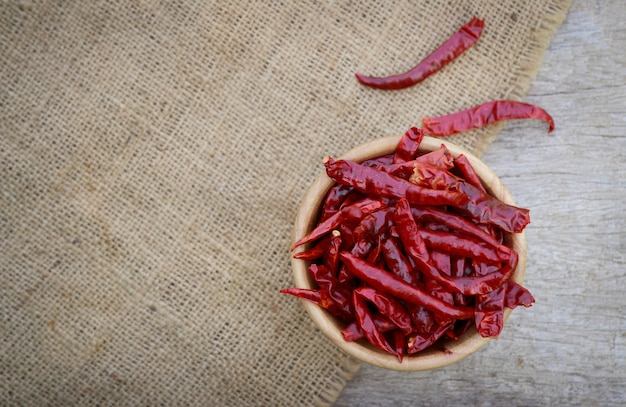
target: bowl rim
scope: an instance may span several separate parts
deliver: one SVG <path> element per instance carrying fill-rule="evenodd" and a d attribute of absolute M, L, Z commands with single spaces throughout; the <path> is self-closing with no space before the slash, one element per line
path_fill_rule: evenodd
<path fill-rule="evenodd" d="M 363 362 L 383 368 L 401 371 L 421 371 L 443 367 L 459 361 L 474 353 L 486 345 L 492 339 L 481 337 L 474 326 L 456 340 L 444 340 L 441 346 L 431 347 L 414 355 L 406 355 L 400 364 L 396 356 L 380 351 L 365 341 L 346 342 L 341 334 L 343 323 L 318 306 L 308 301 L 300 299 L 306 310 L 319 330 L 333 343 L 346 353 Z M 419 152 L 436 151 L 443 143 L 455 158 L 461 154 L 466 156 L 490 194 L 511 205 L 515 205 L 513 198 L 499 177 L 477 157 L 466 149 L 438 138 L 425 136 L 420 144 Z M 309 188 L 303 198 L 296 217 L 292 235 L 292 243 L 306 235 L 316 224 L 322 204 L 327 192 L 336 183 L 323 171 Z M 402 136 L 395 135 L 381 138 L 364 143 L 343 154 L 338 159 L 353 160 L 359 162 L 393 152 Z M 519 257 L 517 267 L 512 277 L 513 281 L 522 284 L 525 276 L 527 250 L 525 232 L 506 234 L 508 245 L 517 251 Z M 311 279 L 307 270 L 310 262 L 294 258 L 293 254 L 306 250 L 311 245 L 303 245 L 295 249 L 291 257 L 292 270 L 295 286 L 299 288 L 312 289 L 316 287 Z M 505 308 L 504 321 L 508 320 L 512 310 Z"/>

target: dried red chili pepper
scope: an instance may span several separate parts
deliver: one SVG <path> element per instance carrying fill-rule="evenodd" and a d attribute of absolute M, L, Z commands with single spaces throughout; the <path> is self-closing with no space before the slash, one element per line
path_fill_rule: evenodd
<path fill-rule="evenodd" d="M 383 207 L 384 205 L 381 201 L 369 199 L 365 199 L 354 204 L 344 208 L 316 226 L 316 228 L 307 235 L 300 239 L 292 246 L 291 250 L 306 243 L 313 241 L 330 232 L 341 224 L 357 221 L 367 215 Z"/>
<path fill-rule="evenodd" d="M 441 251 L 445 253 L 459 255 L 469 257 L 488 262 L 498 262 L 507 261 L 510 256 L 511 249 L 503 245 L 491 245 L 481 241 L 454 233 L 424 229 L 419 229 L 420 236 L 428 248 Z"/>
<path fill-rule="evenodd" d="M 364 337 L 363 332 L 356 321 L 354 321 L 342 329 L 341 333 L 344 338 L 347 342 L 356 341 Z M 373 313 L 371 317 L 376 327 L 379 332 L 384 333 L 393 330 L 398 328 L 390 319 L 379 313 Z"/>
<path fill-rule="evenodd" d="M 535 300 L 531 293 L 525 288 L 519 284 L 511 280 L 506 282 L 506 292 L 504 300 L 504 306 L 508 308 L 513 309 L 520 305 L 526 307 L 530 307 L 535 301 Z"/>
<path fill-rule="evenodd" d="M 463 193 L 471 199 L 460 208 L 468 212 L 474 220 L 480 223 L 495 225 L 509 232 L 519 233 L 530 223 L 529 210 L 507 204 L 475 187 L 468 182 L 447 171 L 434 166 L 416 162 L 413 175 L 409 181 L 421 186 L 449 191 L 455 191 Z"/>
<path fill-rule="evenodd" d="M 476 301 L 475 321 L 476 327 L 480 335 L 484 337 L 498 337 L 503 327 L 504 317 L 505 286 L 501 285 L 494 290 L 486 294 L 478 296 Z"/>
<path fill-rule="evenodd" d="M 448 149 L 443 144 L 441 148 L 420 156 L 413 160 L 385 165 L 376 165 L 372 167 L 380 170 L 402 179 L 408 180 L 414 171 L 415 162 L 418 162 L 435 165 L 445 169 L 451 169 L 454 167 L 453 158 Z"/>
<path fill-rule="evenodd" d="M 419 147 L 423 139 L 424 135 L 422 130 L 416 127 L 412 127 L 403 134 L 396 148 L 393 158 L 393 163 L 396 164 L 414 160 L 418 153 Z"/>
<path fill-rule="evenodd" d="M 371 344 L 384 351 L 391 354 L 395 354 L 395 350 L 388 343 L 383 335 L 378 329 L 367 306 L 365 299 L 355 291 L 353 293 L 353 303 L 357 322 L 363 334 Z"/>
<path fill-rule="evenodd" d="M 451 292 L 455 292 L 467 295 L 485 294 L 504 283 L 513 273 L 517 265 L 517 255 L 514 251 L 510 251 L 508 261 L 505 265 L 498 270 L 488 274 L 480 276 L 452 277 L 444 273 L 432 263 L 429 252 L 411 213 L 407 200 L 400 200 L 396 206 L 394 216 L 400 238 L 408 255 L 414 260 L 422 273 L 432 279 Z"/>
<path fill-rule="evenodd" d="M 391 332 L 394 343 L 394 349 L 399 363 L 402 363 L 404 357 L 406 352 L 406 339 L 405 334 L 399 330 L 395 330 Z"/>
<path fill-rule="evenodd" d="M 461 216 L 435 207 L 421 206 L 419 207 L 411 207 L 411 211 L 415 219 L 433 221 L 446 226 L 450 229 L 464 235 L 479 239 L 491 245 L 496 246 L 501 244 L 491 235 L 479 227 L 474 223 L 469 221 Z"/>
<path fill-rule="evenodd" d="M 331 187 L 325 198 L 322 210 L 320 217 L 320 222 L 324 221 L 334 214 L 340 210 L 342 204 L 346 198 L 354 189 L 349 186 L 338 184 L 336 184 Z"/>
<path fill-rule="evenodd" d="M 407 302 L 418 304 L 430 310 L 437 316 L 451 320 L 458 319 L 467 319 L 473 316 L 473 309 L 466 307 L 457 307 L 453 306 L 433 297 L 418 287 L 410 285 L 399 278 L 389 273 L 383 269 L 372 265 L 346 252 L 341 252 L 340 257 L 343 263 L 349 270 L 350 274 L 356 276 L 374 288 L 380 291 L 394 296 Z"/>
<path fill-rule="evenodd" d="M 551 133 L 555 127 L 553 118 L 544 110 L 537 106 L 531 104 L 509 100 L 495 100 L 454 113 L 443 116 L 422 118 L 422 128 L 426 134 L 436 136 L 448 136 L 475 128 L 482 127 L 492 123 L 506 120 L 529 119 L 538 119 L 546 122 L 549 126 L 548 132 Z"/>
<path fill-rule="evenodd" d="M 287 294 L 309 301 L 328 311 L 332 315 L 343 321 L 349 321 L 354 318 L 346 316 L 345 312 L 335 303 L 327 292 L 323 290 L 314 290 L 298 288 L 285 288 L 280 290 L 280 293 Z"/>
<path fill-rule="evenodd" d="M 475 187 L 484 193 L 488 193 L 487 192 L 479 177 L 475 171 L 473 167 L 465 155 L 461 154 L 454 159 L 454 165 L 460 172 L 462 178 Z"/>
<path fill-rule="evenodd" d="M 376 196 L 396 198 L 405 198 L 413 204 L 462 206 L 468 202 L 469 198 L 462 193 L 451 191 L 423 188 L 417 185 L 374 168 L 365 167 L 351 161 L 343 160 L 337 160 L 327 157 L 324 162 L 328 176 L 338 183 L 351 186 L 360 191 Z"/>
<path fill-rule="evenodd" d="M 325 254 L 323 260 L 324 264 L 329 270 L 332 276 L 337 275 L 339 268 L 339 253 L 341 249 L 342 244 L 342 240 L 341 233 L 334 229 L 331 233 L 331 237 Z"/>
<path fill-rule="evenodd" d="M 432 330 L 430 332 L 421 334 L 417 333 L 410 336 L 407 343 L 408 345 L 408 349 L 407 353 L 411 355 L 416 353 L 427 348 L 432 345 L 440 338 L 450 329 L 453 327 L 453 323 L 446 323 L 433 326 Z"/>
<path fill-rule="evenodd" d="M 404 334 L 408 334 L 413 330 L 412 326 L 412 322 L 407 311 L 401 303 L 393 297 L 377 290 L 371 287 L 360 287 L 354 290 L 355 294 L 372 303 L 377 308 L 380 313 L 390 319 Z"/>
<path fill-rule="evenodd" d="M 353 313 L 351 299 L 351 295 L 348 289 L 341 285 L 329 269 L 323 265 L 313 264 L 309 266 L 308 270 L 311 277 L 319 287 L 322 292 L 326 292 L 332 300 L 344 314 L 344 320 L 350 320 Z"/>
<path fill-rule="evenodd" d="M 326 236 L 318 240 L 313 247 L 307 250 L 300 252 L 294 254 L 293 257 L 297 259 L 308 261 L 312 261 L 320 258 L 324 256 L 328 249 L 331 240 L 331 236 Z"/>
<path fill-rule="evenodd" d="M 388 238 L 383 241 L 382 246 L 382 253 L 385 260 L 385 263 L 390 271 L 392 273 L 408 283 L 414 285 L 419 285 L 419 274 L 415 272 L 411 265 L 399 246 L 393 238 Z"/>
<path fill-rule="evenodd" d="M 391 226 L 393 219 L 393 207 L 386 207 L 370 214 L 363 218 L 359 225 L 354 230 L 353 236 L 357 241 L 363 239 L 368 240 L 372 240 L 376 238 L 387 231 L 387 229 Z"/>
<path fill-rule="evenodd" d="M 360 74 L 355 74 L 356 78 L 364 85 L 386 90 L 393 90 L 402 89 L 417 84 L 438 71 L 473 45 L 478 40 L 482 33 L 484 26 L 484 21 L 477 18 L 474 18 L 462 27 L 434 51 L 408 72 L 387 77 L 371 77 Z"/>

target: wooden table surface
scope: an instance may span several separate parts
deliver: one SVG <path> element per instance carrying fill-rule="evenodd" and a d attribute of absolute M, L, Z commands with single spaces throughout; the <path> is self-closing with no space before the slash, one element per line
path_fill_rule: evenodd
<path fill-rule="evenodd" d="M 515 310 L 500 337 L 475 354 L 457 364 L 434 371 L 408 373 L 389 371 L 365 364 L 341 394 L 336 406 L 469 405 L 580 405 L 591 406 L 626 405 L 626 7 L 625 1 L 591 1 L 575 0 L 565 21 L 553 38 L 542 65 L 525 101 L 541 105 L 553 115 L 557 130 L 547 136 L 541 123 L 508 123 L 483 158 L 501 177 L 519 205 L 530 208 L 532 222 L 526 229 L 529 252 L 525 284 L 537 299 L 534 307 Z"/>

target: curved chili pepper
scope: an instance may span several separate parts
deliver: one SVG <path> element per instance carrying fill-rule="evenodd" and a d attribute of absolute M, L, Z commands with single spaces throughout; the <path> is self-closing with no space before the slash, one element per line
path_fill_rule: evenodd
<path fill-rule="evenodd" d="M 348 342 L 356 341 L 364 337 L 363 332 L 356 321 L 354 321 L 341 330 L 343 338 Z M 397 327 L 390 319 L 383 315 L 379 313 L 373 313 L 371 317 L 378 331 L 382 333 L 397 329 Z"/>
<path fill-rule="evenodd" d="M 500 245 L 500 242 L 496 240 L 493 236 L 483 230 L 474 223 L 469 221 L 461 216 L 435 207 L 421 206 L 419 207 L 411 207 L 411 212 L 416 219 L 423 220 L 430 220 L 444 225 L 450 229 L 465 235 L 479 239 L 491 245 L 496 246 Z"/>
<path fill-rule="evenodd" d="M 421 228 L 419 231 L 420 236 L 424 241 L 427 247 L 433 249 L 441 251 L 448 254 L 455 254 L 467 257 L 475 258 L 487 262 L 498 262 L 507 261 L 510 256 L 511 249 L 504 245 L 489 245 L 484 242 L 454 233 L 432 230 Z"/>
<path fill-rule="evenodd" d="M 445 170 L 429 165 L 417 162 L 414 168 L 414 173 L 410 180 L 416 184 L 424 187 L 461 192 L 471 199 L 460 208 L 468 212 L 476 222 L 495 225 L 507 231 L 515 233 L 519 233 L 527 226 L 530 221 L 529 210 L 511 205 L 507 204 L 492 196 L 483 192 L 466 181 Z"/>
<path fill-rule="evenodd" d="M 333 276 L 337 274 L 339 267 L 339 258 L 338 256 L 341 249 L 342 243 L 342 239 L 341 234 L 338 230 L 334 230 L 330 233 L 332 234 L 323 260 L 325 265 Z"/>
<path fill-rule="evenodd" d="M 398 245 L 393 238 L 388 238 L 383 241 L 382 246 L 382 253 L 385 260 L 385 263 L 390 272 L 401 278 L 403 280 L 412 285 L 419 285 L 419 275 L 416 273 Z"/>
<path fill-rule="evenodd" d="M 338 183 L 351 186 L 360 191 L 377 196 L 396 198 L 405 198 L 410 202 L 416 204 L 461 206 L 467 203 L 470 199 L 461 192 L 424 188 L 405 180 L 376 169 L 363 166 L 355 162 L 344 160 L 337 160 L 327 157 L 324 162 L 328 176 Z"/>
<path fill-rule="evenodd" d="M 453 277 L 465 277 L 465 268 L 466 258 L 461 256 L 455 256 L 451 258 L 450 266 L 451 265 L 450 275 Z M 472 298 L 459 293 L 453 293 L 454 301 L 455 305 L 467 306 L 469 302 L 468 298 Z"/>
<path fill-rule="evenodd" d="M 475 318 L 476 327 L 479 333 L 483 337 L 490 337 L 494 338 L 498 336 L 503 328 L 504 318 L 504 313 L 505 291 L 506 288 L 503 284 L 487 294 L 478 296 L 476 305 Z"/>
<path fill-rule="evenodd" d="M 346 322 L 353 320 L 354 318 L 345 314 L 345 313 L 332 299 L 326 291 L 322 290 L 313 290 L 298 288 L 285 288 L 280 290 L 280 293 L 287 294 L 304 299 L 311 302 L 328 311 L 332 315 Z"/>
<path fill-rule="evenodd" d="M 331 187 L 325 198 L 320 218 L 320 222 L 324 221 L 334 214 L 340 210 L 342 204 L 346 198 L 354 189 L 349 186 L 338 184 L 336 184 Z"/>
<path fill-rule="evenodd" d="M 311 277 L 319 287 L 321 291 L 327 293 L 334 303 L 341 309 L 345 316 L 344 320 L 351 318 L 353 312 L 350 293 L 347 288 L 343 287 L 327 267 L 322 265 L 313 264 L 309 266 L 308 270 Z"/>
<path fill-rule="evenodd" d="M 384 351 L 391 354 L 395 354 L 395 350 L 390 346 L 383 335 L 378 329 L 367 306 L 365 299 L 355 291 L 353 293 L 353 303 L 357 322 L 364 336 L 371 344 Z"/>
<path fill-rule="evenodd" d="M 451 169 L 454 167 L 453 156 L 446 147 L 442 143 L 442 147 L 420 156 L 413 160 L 402 162 L 383 165 L 376 165 L 372 167 L 380 170 L 402 179 L 408 180 L 413 173 L 415 164 L 417 162 L 425 163 L 435 165 L 445 169 Z"/>
<path fill-rule="evenodd" d="M 310 233 L 294 243 L 291 249 L 292 250 L 301 245 L 313 241 L 337 228 L 341 224 L 345 222 L 353 222 L 362 218 L 368 214 L 383 207 L 385 205 L 380 201 L 367 198 L 363 200 L 344 208 L 316 226 Z"/>
<path fill-rule="evenodd" d="M 294 254 L 293 257 L 297 259 L 308 261 L 312 261 L 317 259 L 323 257 L 328 249 L 331 240 L 331 236 L 326 236 L 321 239 L 311 248 L 307 250 L 300 252 Z"/>
<path fill-rule="evenodd" d="M 364 85 L 385 90 L 397 90 L 412 86 L 420 82 L 441 69 L 477 42 L 482 33 L 484 26 L 484 21 L 477 18 L 474 18 L 462 27 L 434 51 L 408 72 L 387 77 L 371 77 L 360 74 L 355 74 L 356 78 Z"/>
<path fill-rule="evenodd" d="M 504 302 L 504 306 L 508 308 L 513 309 L 518 306 L 521 305 L 525 307 L 530 307 L 535 301 L 535 300 L 531 293 L 525 288 L 519 284 L 509 279 L 506 284 L 506 292 Z"/>
<path fill-rule="evenodd" d="M 354 290 L 355 294 L 372 303 L 377 308 L 380 313 L 388 318 L 405 334 L 409 334 L 413 329 L 410 317 L 407 311 L 401 303 L 393 297 L 378 291 L 371 287 L 361 287 Z"/>
<path fill-rule="evenodd" d="M 551 133 L 555 127 L 553 118 L 544 110 L 537 106 L 531 104 L 509 100 L 495 100 L 454 113 L 443 116 L 422 118 L 422 128 L 426 134 L 437 136 L 448 136 L 475 128 L 482 127 L 492 123 L 506 120 L 527 119 L 538 119 L 546 122 L 549 126 L 548 133 Z"/>
<path fill-rule="evenodd" d="M 356 276 L 374 288 L 382 292 L 392 295 L 407 302 L 418 304 L 430 310 L 437 316 L 451 320 L 458 319 L 467 319 L 473 316 L 473 309 L 466 307 L 459 307 L 453 306 L 433 297 L 418 287 L 410 285 L 401 279 L 389 273 L 383 269 L 372 265 L 346 252 L 341 252 L 340 257 L 343 263 L 349 270 L 352 275 Z"/>
<path fill-rule="evenodd" d="M 406 352 L 406 342 L 405 335 L 402 331 L 398 330 L 394 330 L 392 333 L 392 338 L 394 342 L 394 347 L 397 358 L 399 363 L 401 364 Z"/>
<path fill-rule="evenodd" d="M 396 164 L 413 160 L 417 156 L 419 148 L 424 136 L 424 132 L 420 129 L 416 127 L 412 127 L 403 134 L 395 150 L 393 158 L 393 163 Z"/>
<path fill-rule="evenodd" d="M 465 155 L 462 154 L 454 158 L 454 166 L 461 172 L 461 177 L 475 187 L 480 190 L 484 193 L 488 193 L 485 188 L 470 162 Z"/>
<path fill-rule="evenodd" d="M 354 230 L 354 238 L 357 240 L 367 239 L 372 240 L 386 232 L 391 225 L 393 220 L 393 215 L 394 207 L 386 207 L 370 214 L 363 218 L 359 225 Z"/>
<path fill-rule="evenodd" d="M 423 334 L 418 333 L 410 336 L 407 342 L 408 346 L 408 354 L 411 355 L 423 350 L 432 345 L 440 338 L 451 328 L 453 327 L 453 323 L 446 323 L 434 326 L 430 332 Z"/>

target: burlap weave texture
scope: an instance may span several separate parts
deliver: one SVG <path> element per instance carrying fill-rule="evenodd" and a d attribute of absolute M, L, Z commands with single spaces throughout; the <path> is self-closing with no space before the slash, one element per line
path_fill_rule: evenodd
<path fill-rule="evenodd" d="M 322 169 L 321 160 L 326 154 L 338 155 L 356 145 L 375 138 L 404 132 L 427 115 L 443 114 L 496 98 L 523 99 L 551 36 L 565 16 L 569 0 L 454 2 L 440 0 L 389 4 L 385 2 L 169 2 L 123 0 L 116 2 L 2 2 L 0 13 L 0 404 L 47 405 L 306 405 L 331 403 L 359 367 L 317 332 L 298 301 L 278 294 L 278 289 L 292 285 L 289 249 L 293 220 L 302 195 Z M 386 92 L 359 86 L 353 73 L 384 75 L 407 70 L 475 15 L 486 20 L 485 31 L 478 44 L 441 72 L 409 90 Z M 480 155 L 496 135 L 499 125 L 451 139 Z"/>

